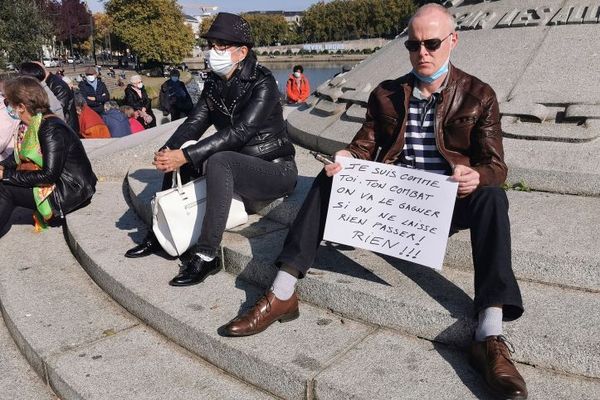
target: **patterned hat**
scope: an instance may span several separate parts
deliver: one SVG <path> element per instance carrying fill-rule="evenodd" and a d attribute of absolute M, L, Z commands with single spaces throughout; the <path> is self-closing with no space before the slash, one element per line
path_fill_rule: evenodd
<path fill-rule="evenodd" d="M 235 44 L 241 44 L 251 46 L 253 46 L 254 42 L 251 31 L 250 24 L 243 18 L 237 15 L 229 13 L 221 12 L 216 17 L 206 34 L 201 36 L 209 40 L 219 40 Z"/>

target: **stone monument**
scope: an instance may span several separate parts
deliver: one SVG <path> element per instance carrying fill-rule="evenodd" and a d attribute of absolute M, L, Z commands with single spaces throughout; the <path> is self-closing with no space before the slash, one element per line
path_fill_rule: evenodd
<path fill-rule="evenodd" d="M 446 2 L 456 19 L 460 42 L 451 57 L 453 64 L 490 84 L 496 92 L 500 106 L 506 151 L 506 159 L 510 169 L 509 182 L 524 181 L 534 189 L 564 193 L 594 195 L 600 194 L 600 87 L 600 1 L 568 0 L 525 1 L 507 0 L 486 2 L 454 0 Z M 404 32 L 376 53 L 357 65 L 351 71 L 337 76 L 319 87 L 306 105 L 288 117 L 290 134 L 302 145 L 332 154 L 351 140 L 364 119 L 369 93 L 381 81 L 398 77 L 411 70 L 408 54 L 403 44 L 407 36 Z"/>

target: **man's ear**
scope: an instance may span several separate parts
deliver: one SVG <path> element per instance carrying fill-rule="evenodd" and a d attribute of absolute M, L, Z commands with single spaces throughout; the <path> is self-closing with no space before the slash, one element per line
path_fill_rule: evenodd
<path fill-rule="evenodd" d="M 451 39 L 452 41 L 452 49 L 455 49 L 457 47 L 458 43 L 458 33 L 456 30 L 452 35 Z"/>

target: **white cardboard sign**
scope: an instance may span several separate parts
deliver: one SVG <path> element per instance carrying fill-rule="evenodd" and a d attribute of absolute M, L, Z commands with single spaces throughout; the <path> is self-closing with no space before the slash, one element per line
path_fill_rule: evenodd
<path fill-rule="evenodd" d="M 344 157 L 336 157 L 336 161 L 343 165 L 343 170 L 334 176 L 324 235 L 325 240 L 360 248 L 392 256 L 436 269 L 442 268 L 458 185 L 446 176 L 403 167 Z"/>

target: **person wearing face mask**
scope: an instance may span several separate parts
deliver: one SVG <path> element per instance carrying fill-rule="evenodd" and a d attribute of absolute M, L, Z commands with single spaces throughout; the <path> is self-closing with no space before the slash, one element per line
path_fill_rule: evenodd
<path fill-rule="evenodd" d="M 300 64 L 293 67 L 293 73 L 290 75 L 286 85 L 287 102 L 291 104 L 302 103 L 306 101 L 310 94 L 310 88 L 309 81 L 303 73 L 303 68 Z"/>
<path fill-rule="evenodd" d="M 7 107 L 7 102 L 3 94 L 4 81 L 0 77 L 0 161 L 1 161 L 9 157 L 13 151 L 13 145 L 16 133 L 19 128 L 20 120 L 13 110 Z"/>
<path fill-rule="evenodd" d="M 32 210 L 36 230 L 44 230 L 50 221 L 60 222 L 65 215 L 83 206 L 89 202 L 94 193 L 97 180 L 82 144 L 76 133 L 63 121 L 50 112 L 48 97 L 41 85 L 36 79 L 28 76 L 21 76 L 5 82 L 4 93 L 8 104 L 7 109 L 10 114 L 19 118 L 26 128 L 18 134 L 13 154 L 6 159 L 0 162 L 0 231 L 4 230 L 14 209 L 19 206 Z"/>
<path fill-rule="evenodd" d="M 178 275 L 169 282 L 171 286 L 186 286 L 200 283 L 209 275 L 216 273 L 221 268 L 216 256 L 225 228 L 233 193 L 240 195 L 248 206 L 256 202 L 268 202 L 289 194 L 294 190 L 297 178 L 297 170 L 295 162 L 295 148 L 289 140 L 278 88 L 274 77 L 270 71 L 258 63 L 252 48 L 253 42 L 250 26 L 242 17 L 227 13 L 219 13 L 204 37 L 211 43 L 209 62 L 211 69 L 198 102 L 186 120 L 177 129 L 167 142 L 155 155 L 153 163 L 159 171 L 166 173 L 163 183 L 163 189 L 171 187 L 172 179 L 171 173 L 179 168 L 189 176 L 194 177 L 204 172 L 206 177 L 207 189 L 206 211 L 199 240 L 181 257 L 182 265 Z M 161 247 L 151 232 L 143 242 L 126 253 L 126 257 L 140 257 L 148 255 Z M 217 132 L 207 138 L 202 136 L 212 124 Z M 197 141 L 193 145 L 180 149 L 183 144 L 190 140 Z"/>
<path fill-rule="evenodd" d="M 138 121 L 143 125 L 145 129 L 151 128 L 156 126 L 156 119 L 151 106 L 151 99 L 149 98 L 140 75 L 134 75 L 130 78 L 130 82 L 125 89 L 125 94 L 124 105 L 128 105 L 134 108 L 134 110 L 138 112 Z"/>
<path fill-rule="evenodd" d="M 85 99 L 88 106 L 100 116 L 104 111 L 104 103 L 110 100 L 110 94 L 104 82 L 98 77 L 98 73 L 94 67 L 87 67 L 85 71 L 85 77 L 79 84 L 79 89 L 80 93 Z"/>
<path fill-rule="evenodd" d="M 510 356 L 512 347 L 503 334 L 503 321 L 517 320 L 524 312 L 520 289 L 512 269 L 510 227 L 507 195 L 501 187 L 507 176 L 502 140 L 499 106 L 494 90 L 486 83 L 452 65 L 450 55 L 458 43 L 454 17 L 444 6 L 431 3 L 419 8 L 409 22 L 407 39 L 404 43 L 413 70 L 398 78 L 381 82 L 369 95 L 365 120 L 350 144 L 335 155 L 410 167 L 446 176 L 458 184 L 450 233 L 470 228 L 474 271 L 475 271 L 473 309 L 477 323 L 469 351 L 470 362 L 494 392 L 502 399 L 527 399 L 527 387 Z M 224 327 L 224 335 L 245 336 L 256 334 L 268 328 L 274 321 L 288 321 L 299 316 L 299 307 L 295 289 L 296 281 L 306 275 L 316 257 L 323 235 L 332 184 L 332 176 L 342 171 L 341 165 L 335 162 L 325 166 L 315 180 L 288 233 L 276 264 L 279 270 L 267 295 Z"/>
<path fill-rule="evenodd" d="M 169 79 L 162 84 L 159 97 L 160 107 L 165 115 L 171 114 L 171 121 L 186 117 L 193 107 L 193 103 L 185 84 L 180 79 L 180 73 L 178 69 L 172 69 L 169 75 L 170 75 Z"/>

